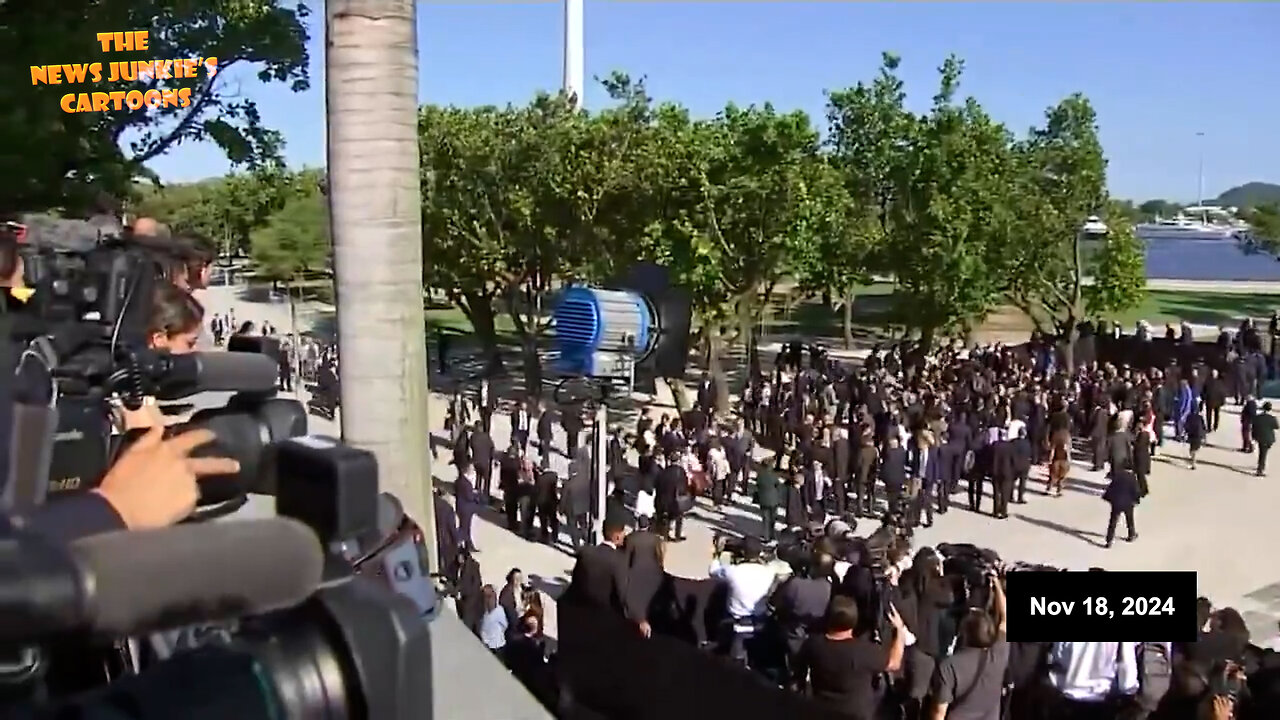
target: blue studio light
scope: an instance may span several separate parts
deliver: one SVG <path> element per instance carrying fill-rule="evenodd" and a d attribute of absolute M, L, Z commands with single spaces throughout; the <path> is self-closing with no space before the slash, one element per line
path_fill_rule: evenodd
<path fill-rule="evenodd" d="M 647 354 L 652 348 L 657 336 L 657 323 L 653 307 L 640 293 L 621 290 L 607 290 L 582 286 L 571 286 L 562 291 L 552 315 L 556 331 L 554 346 L 559 354 L 554 367 L 560 373 L 580 376 L 597 377 L 609 371 L 611 359 L 616 360 L 619 355 L 626 354 L 638 359 Z"/>

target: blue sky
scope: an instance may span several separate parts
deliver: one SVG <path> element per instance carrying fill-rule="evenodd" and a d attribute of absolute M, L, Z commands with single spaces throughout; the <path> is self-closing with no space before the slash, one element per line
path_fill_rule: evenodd
<path fill-rule="evenodd" d="M 1204 143 L 1206 195 L 1252 180 L 1280 182 L 1280 143 L 1275 128 L 1280 115 L 1276 78 L 1280 68 L 1280 3 L 1106 3 L 640 2 L 586 0 L 586 73 L 589 79 L 617 69 L 648 78 L 651 93 L 710 116 L 728 101 L 744 104 L 771 101 L 780 108 L 800 108 L 821 122 L 825 91 L 872 78 L 884 49 L 899 53 L 911 105 L 923 110 L 936 88 L 935 68 L 951 52 L 967 62 L 963 91 L 978 98 L 996 118 L 1019 132 L 1039 122 L 1046 107 L 1076 90 L 1090 97 L 1099 113 L 1112 193 L 1120 197 L 1195 200 L 1199 147 Z M 522 103 L 540 89 L 557 89 L 561 78 L 562 8 L 558 1 L 495 2 L 476 0 L 470 3 L 419 3 L 420 97 L 423 102 L 463 105 Z M 324 164 L 323 25 L 319 16 L 312 18 L 313 90 L 299 95 L 229 72 L 240 91 L 257 100 L 268 124 L 285 132 L 291 165 Z M 152 164 L 165 181 L 186 181 L 226 172 L 227 164 L 215 147 L 192 145 L 178 148 Z M 605 99 L 593 85 L 587 93 L 587 107 L 599 106 Z"/>

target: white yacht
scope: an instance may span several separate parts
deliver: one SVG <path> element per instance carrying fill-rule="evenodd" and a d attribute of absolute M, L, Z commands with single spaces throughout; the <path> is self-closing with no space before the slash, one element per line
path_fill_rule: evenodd
<path fill-rule="evenodd" d="M 1197 205 L 1184 210 L 1171 219 L 1157 219 L 1152 222 L 1135 225 L 1135 232 L 1142 240 L 1238 240 L 1248 229 L 1248 225 L 1235 217 L 1236 209 L 1213 206 Z"/>

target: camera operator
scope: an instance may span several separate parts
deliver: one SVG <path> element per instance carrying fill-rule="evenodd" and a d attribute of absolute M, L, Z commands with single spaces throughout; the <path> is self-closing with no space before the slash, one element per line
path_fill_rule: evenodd
<path fill-rule="evenodd" d="M 970 608 L 960 622 L 956 651 L 939 664 L 933 676 L 931 692 L 934 701 L 931 720 L 992 720 L 1000 716 L 1005 674 L 1009 659 L 1009 646 L 1005 639 L 1006 625 L 1006 602 L 1002 581 L 993 569 L 986 574 L 991 600 L 989 609 Z"/>
<path fill-rule="evenodd" d="M 151 317 L 148 324 L 148 348 L 177 355 L 193 352 L 203 325 L 204 307 L 187 292 L 173 285 L 163 284 L 156 289 L 153 300 Z M 126 430 L 167 424 L 167 420 L 159 410 L 153 398 L 147 397 L 139 409 L 131 410 L 117 403 L 114 409 L 118 427 Z"/>
<path fill-rule="evenodd" d="M 893 628 L 892 639 L 888 645 L 878 644 L 865 635 L 855 634 L 860 623 L 858 607 L 851 597 L 835 596 L 826 615 L 823 633 L 809 636 L 797 657 L 796 675 L 806 679 L 810 694 L 818 702 L 841 716 L 856 720 L 874 720 L 879 697 L 875 685 L 877 679 L 887 672 L 896 672 L 901 668 L 905 649 L 906 631 L 902 618 L 891 604 L 887 609 L 887 619 Z"/>
<path fill-rule="evenodd" d="M 899 583 L 900 609 L 908 628 L 917 641 L 907 649 L 904 663 L 906 686 L 904 690 L 908 706 L 913 712 L 917 711 L 928 694 L 931 680 L 940 658 L 944 657 L 947 648 L 942 647 L 947 611 L 954 603 L 953 592 L 944 577 L 942 560 L 932 548 L 922 548 L 915 555 L 910 568 L 904 571 Z"/>
<path fill-rule="evenodd" d="M 731 658 L 746 663 L 746 643 L 758 630 L 767 616 L 768 610 L 767 602 L 778 580 L 778 571 L 763 560 L 763 543 L 754 536 L 742 537 L 736 562 L 724 563 L 721 556 L 724 550 L 722 539 L 718 538 L 713 542 L 713 555 L 708 572 L 709 576 L 726 584 L 728 591 L 727 606 L 728 616 L 722 628 L 722 640 Z"/>
<path fill-rule="evenodd" d="M 212 263 L 217 255 L 212 243 L 192 232 L 171 234 L 168 227 L 149 217 L 138 217 L 129 228 L 130 236 L 137 244 L 154 251 L 159 255 L 165 278 L 180 289 L 190 292 L 208 288 Z"/>
<path fill-rule="evenodd" d="M 774 612 L 786 651 L 787 661 L 791 682 L 798 687 L 804 678 L 796 676 L 797 656 L 809 635 L 821 632 L 823 620 L 832 597 L 832 579 L 834 572 L 834 557 L 829 543 L 825 538 L 813 548 L 811 557 L 774 592 L 769 602 Z"/>

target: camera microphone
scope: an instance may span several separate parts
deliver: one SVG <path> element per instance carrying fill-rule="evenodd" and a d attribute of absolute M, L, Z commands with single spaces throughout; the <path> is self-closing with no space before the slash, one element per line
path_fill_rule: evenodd
<path fill-rule="evenodd" d="M 159 374 L 160 385 L 156 396 L 162 400 L 181 399 L 197 393 L 218 391 L 256 393 L 271 393 L 276 391 L 278 382 L 278 362 L 271 357 L 255 353 L 241 352 L 197 353 L 177 355 L 160 355 L 163 370 Z"/>
<path fill-rule="evenodd" d="M 265 613 L 297 605 L 310 596 L 320 583 L 325 554 L 314 532 L 304 524 L 284 517 L 259 520 L 186 525 L 151 531 L 111 533 L 76 541 L 71 550 L 88 582 L 85 621 L 92 631 L 111 636 L 132 635 L 199 622 L 209 622 Z"/>
<path fill-rule="evenodd" d="M 319 586 L 326 556 L 314 532 L 304 524 L 284 518 L 185 525 L 156 530 L 115 532 L 82 539 L 64 548 L 42 542 L 14 549 L 4 586 L 9 589 L 0 599 L 0 641 L 17 645 L 39 641 L 51 634 L 85 630 L 108 637 L 124 637 L 191 624 L 232 619 L 292 607 L 306 600 Z"/>

